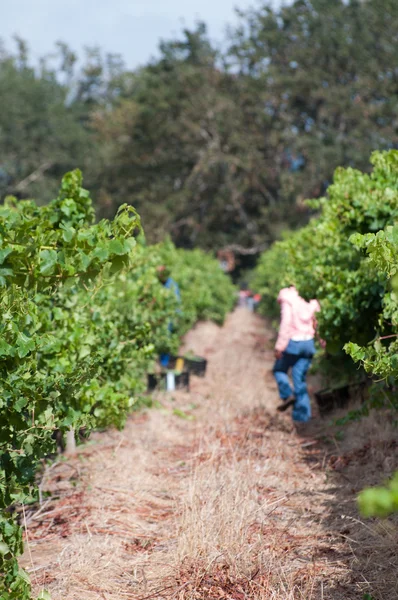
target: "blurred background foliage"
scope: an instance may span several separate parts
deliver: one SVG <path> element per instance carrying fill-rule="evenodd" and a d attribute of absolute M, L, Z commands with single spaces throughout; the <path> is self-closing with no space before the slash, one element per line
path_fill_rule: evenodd
<path fill-rule="evenodd" d="M 331 182 L 335 168 L 340 165 L 369 171 L 368 157 L 373 150 L 397 148 L 398 141 L 397 93 L 398 77 L 398 3 L 394 0 L 297 0 L 290 5 L 274 10 L 264 3 L 240 15 L 240 27 L 229 32 L 222 52 L 212 45 L 203 22 L 193 30 L 183 30 L 178 38 L 160 43 L 160 57 L 137 70 L 130 72 L 119 55 L 104 54 L 100 48 L 90 48 L 80 58 L 63 41 L 57 44 L 52 55 L 34 63 L 24 40 L 16 38 L 14 47 L 0 50 L 0 195 L 13 194 L 50 200 L 56 195 L 57 183 L 64 172 L 76 167 L 83 169 L 87 187 L 92 191 L 98 216 L 112 217 L 120 205 L 126 202 L 135 206 L 140 213 L 149 243 L 157 242 L 169 235 L 177 247 L 215 249 L 235 244 L 261 250 L 280 237 L 283 230 L 294 229 L 306 223 L 312 212 L 303 200 L 323 195 Z"/>

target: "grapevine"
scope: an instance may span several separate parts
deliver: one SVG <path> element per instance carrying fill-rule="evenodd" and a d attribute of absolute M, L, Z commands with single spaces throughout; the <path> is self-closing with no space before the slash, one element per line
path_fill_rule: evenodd
<path fill-rule="evenodd" d="M 327 342 L 327 352 L 337 358 L 339 376 L 360 364 L 370 376 L 377 376 L 379 383 L 373 386 L 368 400 L 359 411 L 354 412 L 355 418 L 368 413 L 370 407 L 379 408 L 386 405 L 391 409 L 398 409 L 396 397 L 396 382 L 398 374 L 398 151 L 387 151 L 372 154 L 373 172 L 368 174 L 350 168 L 337 170 L 327 197 L 311 203 L 319 212 L 306 227 L 290 235 L 286 240 L 276 243 L 261 259 L 255 274 L 254 284 L 264 296 L 264 307 L 271 307 L 280 286 L 294 283 L 304 297 L 316 297 L 320 300 L 322 309 L 319 319 L 319 333 Z M 359 495 L 359 506 L 365 516 L 385 516 L 397 510 L 397 474 L 387 486 L 366 490 Z M 344 351 L 350 355 L 354 362 L 346 362 Z"/>
<path fill-rule="evenodd" d="M 121 206 L 114 220 L 96 223 L 89 193 L 82 188 L 82 174 L 77 170 L 63 177 L 59 196 L 47 206 L 38 206 L 34 201 L 18 201 L 9 197 L 0 209 L 0 304 L 2 315 L 0 338 L 0 596 L 4 600 L 27 600 L 31 598 L 29 576 L 18 566 L 18 556 L 23 552 L 22 531 L 13 509 L 19 505 L 35 499 L 37 494 L 35 483 L 37 469 L 41 461 L 55 450 L 54 433 L 93 427 L 123 426 L 128 412 L 139 405 L 141 393 L 145 390 L 145 376 L 160 349 L 176 350 L 182 333 L 199 318 L 213 317 L 221 322 L 234 300 L 234 288 L 212 258 L 176 250 L 170 242 L 163 247 L 146 247 L 142 240 L 142 232 L 139 216 L 133 208 L 126 205 Z M 181 315 L 177 313 L 176 299 L 159 283 L 156 266 L 168 260 L 176 268 L 175 279 L 181 278 L 182 302 Z M 171 335 L 168 326 L 172 318 L 177 324 Z M 215 285 L 208 287 L 205 280 L 214 278 Z M 201 262 L 201 280 L 197 275 Z"/>

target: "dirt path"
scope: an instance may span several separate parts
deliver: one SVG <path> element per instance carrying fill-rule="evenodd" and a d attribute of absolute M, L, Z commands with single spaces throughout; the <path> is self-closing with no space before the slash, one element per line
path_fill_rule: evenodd
<path fill-rule="evenodd" d="M 397 599 L 397 530 L 395 522 L 361 524 L 356 511 L 355 499 L 364 469 L 379 469 L 377 447 L 358 440 L 362 455 L 351 443 L 347 449 L 321 431 L 324 424 L 298 434 L 293 429 L 289 415 L 275 416 L 276 391 L 270 370 L 272 365 L 271 336 L 260 318 L 240 308 L 230 316 L 223 328 L 203 323 L 187 336 L 184 346 L 210 359 L 206 379 L 194 378 L 190 392 L 158 396 L 159 407 L 132 417 L 123 432 L 96 433 L 74 458 L 48 467 L 41 488 L 53 494 L 27 516 L 29 545 L 25 558 L 37 593 L 45 586 L 55 600 L 176 599 L 180 600 L 257 599 L 349 600 L 362 598 L 365 592 L 377 593 L 381 600 Z M 397 450 L 386 437 L 382 457 L 392 457 L 388 468 L 393 468 Z"/>

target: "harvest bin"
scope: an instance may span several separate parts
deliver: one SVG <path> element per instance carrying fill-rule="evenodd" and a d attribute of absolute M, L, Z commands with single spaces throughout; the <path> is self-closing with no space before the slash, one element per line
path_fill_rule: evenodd
<path fill-rule="evenodd" d="M 338 408 L 345 408 L 348 404 L 350 397 L 350 393 L 349 386 L 345 385 L 337 388 L 330 388 L 318 391 L 314 394 L 319 408 L 320 415 L 323 416 L 329 413 Z"/>
<path fill-rule="evenodd" d="M 184 371 L 180 373 L 172 373 L 170 370 L 167 374 L 167 372 L 158 374 L 148 374 L 147 381 L 148 391 L 154 391 L 155 389 L 164 390 L 168 389 L 167 383 L 168 379 L 168 375 L 172 374 L 174 375 L 175 389 L 184 389 L 189 390 L 190 375 L 188 371 Z"/>
<path fill-rule="evenodd" d="M 170 360 L 169 365 L 172 369 L 176 366 L 177 360 L 183 360 L 183 368 L 187 371 L 192 374 L 200 377 L 204 377 L 206 372 L 207 366 L 207 360 L 202 357 L 196 356 L 191 356 L 187 357 L 181 356 L 173 356 Z"/>
<path fill-rule="evenodd" d="M 195 357 L 191 358 L 185 358 L 185 366 L 189 372 L 198 376 L 203 377 L 205 376 L 207 365 L 207 360 L 201 357 Z"/>
<path fill-rule="evenodd" d="M 320 415 L 323 416 L 331 412 L 336 409 L 346 408 L 351 400 L 355 398 L 359 399 L 364 402 L 366 395 L 366 389 L 369 384 L 368 380 L 354 384 L 349 384 L 332 388 L 321 390 L 314 394 L 319 408 Z"/>

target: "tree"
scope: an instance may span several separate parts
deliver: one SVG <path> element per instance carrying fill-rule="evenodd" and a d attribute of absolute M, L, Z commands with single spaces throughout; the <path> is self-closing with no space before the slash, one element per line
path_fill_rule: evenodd
<path fill-rule="evenodd" d="M 79 122 L 79 113 L 67 102 L 69 90 L 66 85 L 62 85 L 58 79 L 56 70 L 49 67 L 46 61 L 41 61 L 41 69 L 29 65 L 28 51 L 25 44 L 19 40 L 19 51 L 15 56 L 4 52 L 0 58 L 0 84 L 2 92 L 2 105 L 0 113 L 0 194 L 15 193 L 23 196 L 37 194 L 47 201 L 55 195 L 60 174 L 72 167 L 79 165 L 84 166 L 86 154 L 90 145 L 85 132 Z M 66 47 L 61 50 L 66 54 Z"/>
<path fill-rule="evenodd" d="M 246 79 L 227 72 L 222 66 L 220 58 L 209 42 L 204 25 L 199 24 L 195 32 L 184 31 L 185 39 L 161 44 L 162 57 L 135 75 L 126 75 L 125 88 L 112 110 L 105 109 L 95 114 L 94 124 L 103 153 L 103 167 L 100 185 L 103 202 L 100 211 L 105 214 L 124 198 L 135 202 L 151 239 L 160 239 L 169 231 L 177 244 L 190 247 L 197 245 L 213 248 L 236 242 L 245 246 L 260 243 L 275 237 L 280 213 L 276 198 L 279 183 L 274 175 L 271 120 L 258 119 L 257 100 L 249 92 Z"/>
<path fill-rule="evenodd" d="M 46 202 L 52 199 L 56 193 L 59 179 L 64 172 L 77 166 L 86 169 L 88 186 L 93 187 L 98 171 L 97 150 L 90 127 L 91 113 L 99 106 L 109 106 L 114 98 L 123 66 L 119 56 L 111 54 L 104 56 L 98 48 L 87 48 L 81 70 L 76 70 L 77 55 L 64 43 L 58 41 L 56 53 L 41 58 L 38 66 L 30 64 L 28 47 L 25 42 L 17 38 L 17 50 L 14 54 L 4 51 L 0 54 L 0 83 L 2 94 L 2 105 L 0 113 L 0 196 L 10 194 L 37 196 Z"/>
<path fill-rule="evenodd" d="M 117 207 L 127 200 L 139 208 L 150 241 L 162 239 L 167 233 L 179 246 L 213 248 L 238 247 L 246 250 L 264 247 L 281 236 L 281 231 L 307 223 L 310 213 L 304 198 L 323 196 L 338 165 L 368 170 L 367 158 L 372 151 L 398 147 L 397 57 L 398 5 L 395 0 L 296 0 L 292 5 L 273 10 L 266 4 L 242 14 L 239 28 L 229 34 L 227 52 L 217 51 L 210 41 L 203 22 L 174 39 L 160 42 L 160 58 L 133 72 L 127 71 L 118 55 L 104 55 L 99 48 L 86 49 L 82 68 L 77 68 L 75 54 L 62 42 L 54 59 L 43 60 L 40 72 L 30 65 L 26 45 L 19 39 L 17 53 L 0 57 L 0 74 L 5 100 L 0 118 L 2 161 L 0 173 L 0 192 L 21 190 L 48 200 L 53 196 L 59 173 L 78 165 L 85 169 L 87 185 L 94 191 L 98 215 L 113 216 Z"/>
<path fill-rule="evenodd" d="M 291 5 L 275 11 L 266 5 L 242 15 L 240 28 L 236 32 L 229 53 L 230 63 L 239 74 L 251 78 L 251 88 L 264 112 L 272 116 L 275 135 L 274 148 L 277 154 L 275 163 L 281 174 L 280 198 L 285 203 L 307 197 L 319 197 L 328 185 L 337 166 L 351 166 L 362 169 L 368 168 L 367 158 L 371 151 L 396 147 L 398 142 L 397 97 L 398 74 L 395 68 L 398 57 L 397 35 L 398 17 L 398 4 L 393 0 L 347 0 L 297 0 Z"/>

